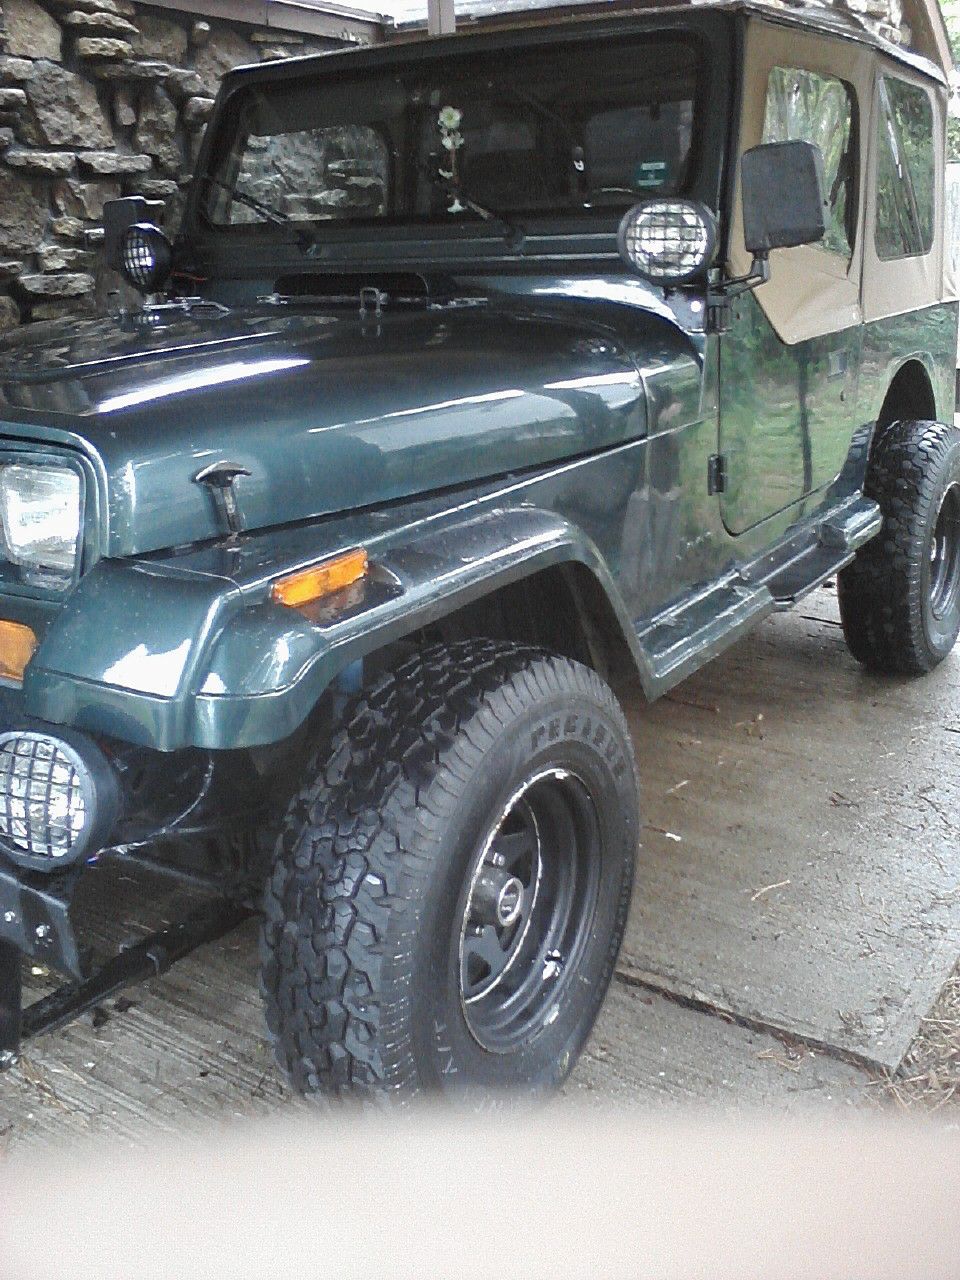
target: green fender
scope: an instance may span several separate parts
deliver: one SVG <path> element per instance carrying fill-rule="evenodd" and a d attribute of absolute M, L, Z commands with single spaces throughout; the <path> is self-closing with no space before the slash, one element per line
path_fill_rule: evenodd
<path fill-rule="evenodd" d="M 219 544 L 165 559 L 100 561 L 82 580 L 67 606 L 51 623 L 28 670 L 24 686 L 25 709 L 30 715 L 167 752 L 192 746 L 216 749 L 246 748 L 282 741 L 301 725 L 331 682 L 355 660 L 502 586 L 553 565 L 569 562 L 585 565 L 599 580 L 642 673 L 649 676 L 644 656 L 603 556 L 581 529 L 557 513 L 535 507 L 502 505 L 503 493 L 443 513 L 414 511 L 348 517 L 324 529 L 313 526 L 256 535 L 234 548 Z M 277 577 L 356 545 L 368 548 L 372 571 L 355 598 L 341 611 L 316 621 L 270 600 L 270 585 Z"/>

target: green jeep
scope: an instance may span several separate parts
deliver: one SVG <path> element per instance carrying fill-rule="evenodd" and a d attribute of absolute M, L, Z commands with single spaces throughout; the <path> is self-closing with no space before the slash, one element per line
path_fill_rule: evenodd
<path fill-rule="evenodd" d="M 726 3 L 533 25 L 239 69 L 225 78 L 172 244 L 136 198 L 106 208 L 104 254 L 143 298 L 108 317 L 22 329 L 0 343 L 0 1050 L 9 1066 L 24 1039 L 51 1029 L 259 912 L 265 1013 L 278 1058 L 297 1091 L 405 1098 L 431 1090 L 477 1099 L 557 1087 L 577 1060 L 605 994 L 625 926 L 640 832 L 638 775 L 626 722 L 607 681 L 632 674 L 652 700 L 763 620 L 837 575 L 843 628 L 855 659 L 877 672 L 924 674 L 949 655 L 960 629 L 960 435 L 951 424 L 958 311 L 943 269 L 945 78 L 933 63 L 887 43 L 841 13 Z M 93 967 L 70 915 L 76 886 L 106 859 L 192 877 L 206 892 L 196 912 Z M 22 958 L 63 973 L 64 986 L 24 1008 Z"/>

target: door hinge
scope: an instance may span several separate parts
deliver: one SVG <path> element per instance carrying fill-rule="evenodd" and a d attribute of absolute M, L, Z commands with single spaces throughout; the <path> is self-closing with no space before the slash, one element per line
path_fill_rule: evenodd
<path fill-rule="evenodd" d="M 728 475 L 726 457 L 721 454 L 710 455 L 708 462 L 708 493 L 710 496 L 726 492 Z"/>

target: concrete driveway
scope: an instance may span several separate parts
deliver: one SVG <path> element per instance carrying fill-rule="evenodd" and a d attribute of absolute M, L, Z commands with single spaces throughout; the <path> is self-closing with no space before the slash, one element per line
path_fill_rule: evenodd
<path fill-rule="evenodd" d="M 956 838 L 960 777 L 960 654 L 923 681 L 881 681 L 865 675 L 847 654 L 838 623 L 835 595 L 827 588 L 791 614 L 778 617 L 652 708 L 626 696 L 645 788 L 645 826 L 631 923 L 616 979 L 588 1051 L 567 1088 L 569 1097 L 602 1102 L 638 1101 L 659 1108 L 701 1103 L 729 1109 L 760 1105 L 791 1111 L 811 1106 L 870 1106 L 881 1075 L 897 1066 L 960 954 L 960 849 Z M 22 1066 L 0 1080 L 0 1148 L 91 1132 L 137 1137 L 156 1128 L 187 1130 L 210 1118 L 268 1112 L 291 1104 L 262 1036 L 253 929 L 246 928 L 105 1011 L 31 1045 Z M 133 927 L 137 907 L 130 901 L 123 927 Z"/>

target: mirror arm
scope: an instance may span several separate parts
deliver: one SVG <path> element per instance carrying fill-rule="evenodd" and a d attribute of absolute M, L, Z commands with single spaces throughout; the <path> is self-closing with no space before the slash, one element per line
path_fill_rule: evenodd
<path fill-rule="evenodd" d="M 708 322 L 708 332 L 722 333 L 729 327 L 731 302 L 737 298 L 768 282 L 770 278 L 769 256 L 765 253 L 756 253 L 753 258 L 749 272 L 743 276 L 719 281 L 709 287 L 707 300 Z"/>

